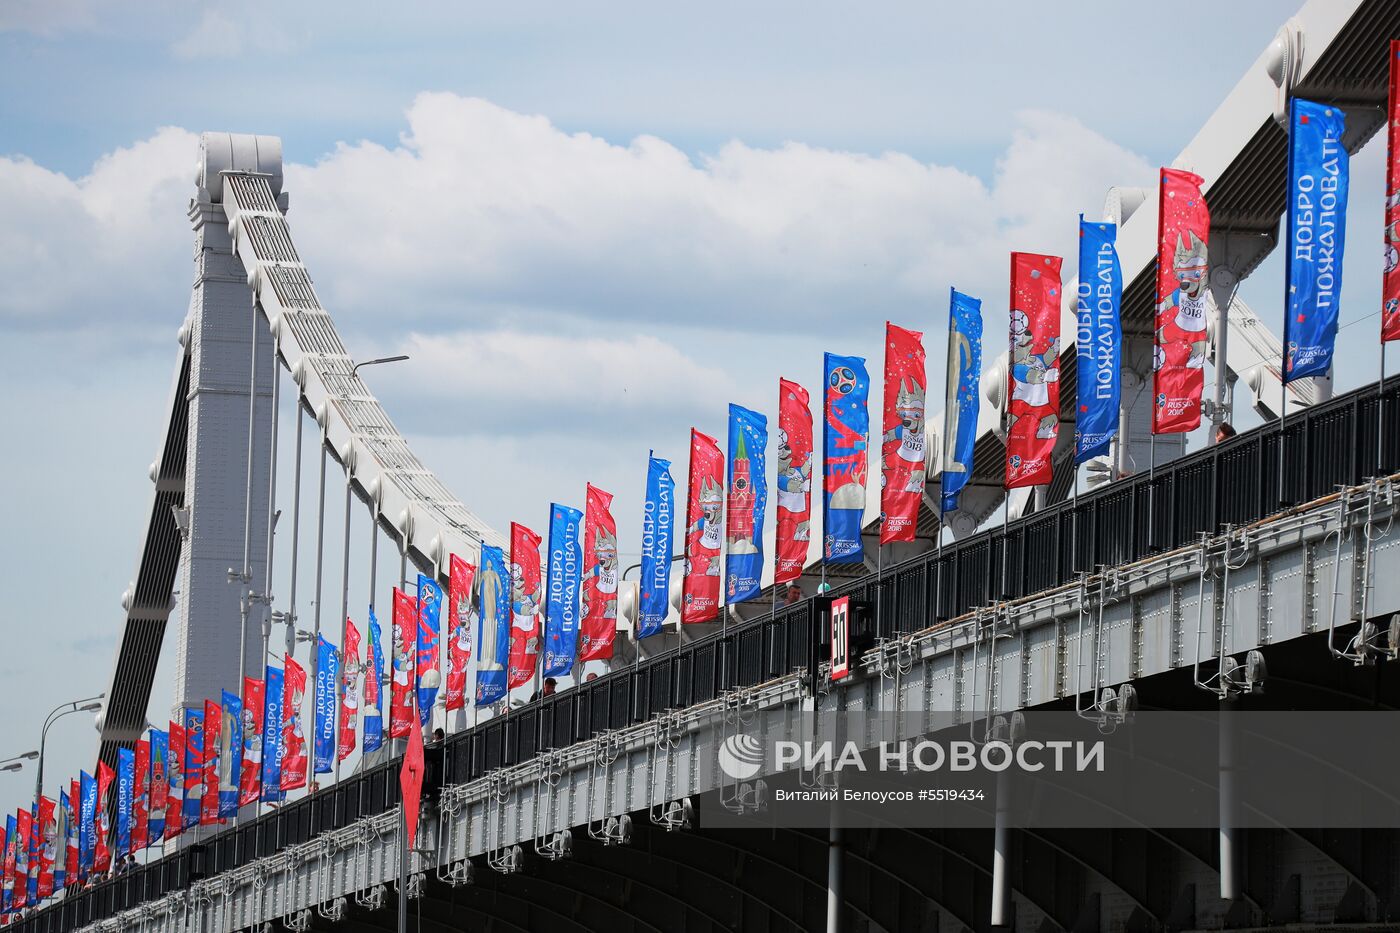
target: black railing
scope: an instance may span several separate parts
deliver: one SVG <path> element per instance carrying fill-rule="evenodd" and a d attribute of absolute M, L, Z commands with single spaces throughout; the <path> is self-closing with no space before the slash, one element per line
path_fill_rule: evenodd
<path fill-rule="evenodd" d="M 879 600 L 886 632 L 914 632 L 1003 598 L 1019 598 L 1072 582 L 1081 571 L 1126 563 L 1197 541 L 1200 534 L 1258 519 L 1400 468 L 1400 385 L 1385 392 L 1384 409 L 1374 388 L 1359 390 L 1289 417 L 1282 438 L 1287 450 L 1280 490 L 1280 432 L 1277 421 L 1177 460 L 1154 471 L 1128 477 L 1000 528 L 993 528 L 851 582 L 835 590 L 872 607 Z M 753 685 L 813 665 L 820 640 L 823 600 L 808 600 L 605 675 L 449 737 L 444 744 L 428 748 L 432 782 L 463 783 L 534 756 L 540 749 L 562 747 L 675 710 L 711 700 L 728 687 Z M 99 920 L 246 862 L 398 805 L 397 761 L 391 761 L 152 863 L 78 892 L 17 925 L 27 933 L 57 933 Z M 1001 593 L 1004 560 L 1007 593 Z"/>

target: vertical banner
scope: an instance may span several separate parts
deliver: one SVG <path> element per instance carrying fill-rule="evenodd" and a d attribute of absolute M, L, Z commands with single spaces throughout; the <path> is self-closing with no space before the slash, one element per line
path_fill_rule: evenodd
<path fill-rule="evenodd" d="M 720 559 L 724 494 L 724 459 L 715 439 L 692 428 L 691 433 L 684 571 L 682 581 L 681 623 L 700 623 L 712 621 L 717 617 L 720 591 Z"/>
<path fill-rule="evenodd" d="M 415 676 L 414 651 L 416 647 L 416 624 L 417 600 L 395 587 L 393 592 L 392 635 L 392 663 L 393 667 L 390 703 L 390 738 L 407 737 L 412 719 L 413 692 Z"/>
<path fill-rule="evenodd" d="M 863 560 L 862 522 L 865 504 L 868 466 L 868 402 L 869 380 L 864 359 L 825 353 L 824 358 L 824 425 L 823 560 L 832 563 L 857 563 Z"/>
<path fill-rule="evenodd" d="M 477 568 L 454 554 L 450 556 L 448 601 L 451 614 L 452 628 L 449 634 L 448 661 L 444 701 L 446 710 L 464 709 L 468 665 L 471 657 L 474 619 L 473 601 L 473 584 Z"/>
<path fill-rule="evenodd" d="M 13 902 L 16 909 L 32 903 L 29 894 L 30 861 L 33 815 L 31 810 L 21 807 L 16 813 L 16 850 L 14 876 L 15 880 Z"/>
<path fill-rule="evenodd" d="M 260 796 L 264 741 L 264 718 L 265 686 L 263 681 L 249 677 L 244 678 L 241 711 L 243 747 L 239 780 L 238 805 L 243 806 L 255 803 Z"/>
<path fill-rule="evenodd" d="M 318 639 L 317 650 L 316 680 L 314 692 L 313 745 L 313 770 L 315 774 L 330 773 L 333 768 L 336 739 L 337 687 L 340 677 L 339 655 L 335 648 L 322 634 Z"/>
<path fill-rule="evenodd" d="M 419 573 L 418 580 L 416 611 L 417 622 L 416 669 L 417 698 L 420 724 L 425 730 L 430 727 L 432 711 L 441 684 L 440 639 L 443 596 L 441 586 L 435 579 Z"/>
<path fill-rule="evenodd" d="M 202 708 L 184 708 L 182 716 L 183 720 L 184 756 L 182 771 L 182 793 L 181 830 L 188 829 L 199 825 L 201 808 L 204 792 L 204 718 Z"/>
<path fill-rule="evenodd" d="M 540 632 L 541 584 L 540 537 L 528 527 L 511 522 L 511 622 L 508 683 L 510 689 L 526 684 L 534 677 L 539 652 Z"/>
<path fill-rule="evenodd" d="M 642 546 L 638 614 L 635 636 L 638 640 L 658 633 L 668 613 L 675 508 L 674 497 L 674 481 L 670 472 L 671 462 L 649 454 L 648 471 L 642 528 Z"/>
<path fill-rule="evenodd" d="M 185 745 L 185 730 L 181 722 L 169 720 L 169 758 L 167 772 L 168 779 L 167 792 L 167 803 L 165 815 L 164 839 L 171 839 L 179 835 L 183 830 L 183 780 Z"/>
<path fill-rule="evenodd" d="M 34 846 L 38 862 L 36 872 L 37 899 L 41 900 L 52 895 L 54 891 L 54 868 L 58 858 L 57 823 L 55 801 L 40 795 L 35 807 L 36 821 L 32 832 L 37 840 Z"/>
<path fill-rule="evenodd" d="M 202 794 L 200 810 L 200 825 L 209 825 L 219 822 L 220 795 L 219 790 L 219 779 L 223 732 L 223 713 L 220 705 L 207 699 L 204 704 L 204 723 L 202 773 Z"/>
<path fill-rule="evenodd" d="M 612 658 L 616 629 L 619 576 L 616 525 L 610 510 L 612 495 L 588 483 L 586 490 L 583 555 L 584 579 L 582 589 L 582 600 L 579 662 Z"/>
<path fill-rule="evenodd" d="M 945 406 L 941 469 L 940 516 L 958 509 L 960 494 L 971 476 L 980 407 L 977 392 L 981 378 L 982 324 L 980 300 L 951 289 L 945 385 Z"/>
<path fill-rule="evenodd" d="M 115 855 L 119 860 L 131 852 L 131 823 L 134 782 L 134 750 L 129 748 L 118 748 L 116 782 L 117 786 L 116 799 L 116 822 Z"/>
<path fill-rule="evenodd" d="M 0 889 L 0 911 L 7 913 L 15 909 L 15 885 L 18 843 L 19 841 L 16 816 L 7 814 L 4 841 L 3 885 Z"/>
<path fill-rule="evenodd" d="M 339 726 L 336 751 L 337 761 L 344 761 L 355 749 L 360 702 L 359 677 L 360 672 L 359 655 L 360 635 L 352 620 L 347 618 L 345 622 L 345 642 L 343 650 Z"/>
<path fill-rule="evenodd" d="M 909 542 L 915 539 L 918 516 L 925 486 L 927 454 L 925 422 L 926 414 L 926 356 L 922 341 L 923 333 L 886 323 L 883 407 L 881 498 L 881 545 L 898 541 Z"/>
<path fill-rule="evenodd" d="M 61 804 L 64 810 L 65 827 L 62 834 L 64 857 L 64 865 L 63 880 L 61 885 L 56 878 L 56 887 L 77 884 L 79 876 L 78 821 L 77 816 L 80 800 L 79 781 L 75 779 L 70 782 L 70 789 L 62 795 Z"/>
<path fill-rule="evenodd" d="M 775 563 L 774 586 L 798 580 L 807 561 L 810 539 L 810 498 L 813 461 L 813 429 L 808 392 L 796 382 L 780 378 L 777 449 L 776 454 Z"/>
<path fill-rule="evenodd" d="M 143 850 L 149 845 L 150 767 L 150 741 L 140 739 L 135 745 L 131 843 L 131 852 Z"/>
<path fill-rule="evenodd" d="M 1400 338 L 1400 39 L 1392 39 L 1390 43 L 1389 66 L 1389 78 L 1385 200 L 1381 340 L 1386 342 Z"/>
<path fill-rule="evenodd" d="M 383 733 L 382 706 L 382 686 L 384 679 L 384 661 L 381 630 L 372 606 L 368 609 L 369 647 L 367 651 L 367 661 L 369 665 L 365 680 L 365 713 L 363 750 L 366 754 L 377 751 L 382 747 Z"/>
<path fill-rule="evenodd" d="M 151 728 L 150 733 L 150 798 L 146 845 L 151 845 L 163 839 L 166 825 L 166 810 L 169 798 L 170 750 L 169 732 Z"/>
<path fill-rule="evenodd" d="M 580 510 L 552 503 L 548 548 L 547 595 L 544 646 L 544 676 L 555 677 L 567 675 L 572 671 L 577 651 L 579 624 L 579 602 L 582 574 L 582 557 L 580 543 L 580 528 L 583 516 Z"/>
<path fill-rule="evenodd" d="M 1206 295 L 1208 279 L 1209 210 L 1200 189 L 1203 179 L 1194 173 L 1166 168 L 1161 169 L 1155 314 L 1153 434 L 1185 433 L 1199 427 L 1207 341 Z"/>
<path fill-rule="evenodd" d="M 275 802 L 283 799 L 281 788 L 282 766 L 284 747 L 281 739 L 285 682 L 284 672 L 269 665 L 265 669 L 263 719 L 262 730 L 263 740 L 261 778 L 261 802 Z"/>
<path fill-rule="evenodd" d="M 502 549 L 482 544 L 481 552 L 481 577 L 479 593 L 480 627 L 477 640 L 478 650 L 476 673 L 475 703 L 479 706 L 491 705 L 506 695 L 506 672 L 510 648 L 510 609 L 511 579 Z"/>
<path fill-rule="evenodd" d="M 1306 376 L 1326 376 L 1331 366 L 1337 331 L 1342 280 L 1349 180 L 1349 156 L 1342 144 L 1346 116 L 1340 109 L 1293 97 L 1291 101 L 1287 220 L 1288 248 L 1285 255 L 1288 302 L 1284 331 L 1284 383 Z"/>
<path fill-rule="evenodd" d="M 307 679 L 304 670 L 290 654 L 284 657 L 281 734 L 282 756 L 280 789 L 284 791 L 304 787 L 307 779 L 307 754 L 302 712 Z"/>
<path fill-rule="evenodd" d="M 766 472 L 767 418 L 761 414 L 731 403 L 729 410 L 728 437 L 728 493 L 726 507 L 726 583 L 727 601 L 731 603 L 746 601 L 759 594 L 763 567 L 762 540 L 767 498 Z"/>
<path fill-rule="evenodd" d="M 242 760 L 246 743 L 243 733 L 245 723 L 240 696 L 225 689 L 222 693 L 222 722 L 220 734 L 217 779 L 218 805 L 217 814 L 220 819 L 236 818 L 240 802 L 243 764 Z"/>
<path fill-rule="evenodd" d="M 112 769 L 104 762 L 99 761 L 96 788 L 96 810 L 94 822 L 95 839 L 94 870 L 100 873 L 108 872 L 111 867 L 111 813 L 107 802 L 110 798 L 109 789 L 114 777 Z"/>
<path fill-rule="evenodd" d="M 1117 432 L 1120 412 L 1122 335 L 1120 315 L 1122 286 L 1121 270 L 1116 247 L 1116 225 L 1102 222 L 1087 222 L 1080 214 L 1079 264 L 1077 294 L 1075 465 L 1109 452 L 1110 443 Z"/>
<path fill-rule="evenodd" d="M 1052 455 L 1058 434 L 1059 412 L 1059 372 L 1061 289 L 1061 259 L 1055 256 L 1012 252 L 1007 403 L 1005 488 L 1010 489 L 1049 484 L 1052 479 Z"/>

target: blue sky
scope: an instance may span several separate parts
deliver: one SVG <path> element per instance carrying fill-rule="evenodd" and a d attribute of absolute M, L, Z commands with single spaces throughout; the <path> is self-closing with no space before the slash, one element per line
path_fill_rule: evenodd
<path fill-rule="evenodd" d="M 0 543 L 12 626 L 44 634 L 0 661 L 11 704 L 0 730 L 0 756 L 33 746 L 45 711 L 107 680 L 149 496 L 146 468 L 154 454 L 189 290 L 191 233 L 185 215 L 201 129 L 280 134 L 285 145 L 293 233 L 328 307 L 357 358 L 408 351 L 414 360 L 368 377 L 425 462 L 492 524 L 544 519 L 550 500 L 580 504 L 586 479 L 613 491 L 624 563 L 636 550 L 645 451 L 653 447 L 682 466 L 689 425 L 720 437 L 728 401 L 771 413 L 779 375 L 815 381 L 823 349 L 867 355 L 877 371 L 884 319 L 941 335 L 950 283 L 1002 307 L 1007 248 L 1072 254 L 1076 213 L 1098 214 L 1109 185 L 1146 184 L 1195 132 L 1295 7 L 1272 0 L 1215 4 L 1186 61 L 1130 51 L 1161 27 L 1157 8 L 1138 4 L 717 3 L 681 8 L 648 3 L 475 5 L 322 3 L 214 5 L 157 0 L 4 0 L 0 19 L 0 323 L 0 429 L 33 452 L 12 459 L 10 531 Z M 1381 158 L 1374 142 L 1356 158 L 1343 326 L 1371 313 L 1378 293 Z M 50 775 L 91 767 L 94 734 L 74 716 L 56 728 Z M 1371 324 L 1342 331 L 1349 378 L 1375 371 Z M 1282 266 L 1274 257 L 1245 285 L 1245 296 L 1270 320 Z M 16 801 L 33 779 L 0 774 L 0 802 Z"/>

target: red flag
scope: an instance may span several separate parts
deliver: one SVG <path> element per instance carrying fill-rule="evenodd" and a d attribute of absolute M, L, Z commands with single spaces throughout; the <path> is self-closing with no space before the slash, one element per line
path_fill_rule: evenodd
<path fill-rule="evenodd" d="M 1392 39 L 1390 43 L 1387 154 L 1383 281 L 1381 338 L 1383 342 L 1400 339 L 1400 39 Z"/>
<path fill-rule="evenodd" d="M 204 733 L 201 768 L 203 780 L 203 791 L 201 800 L 200 821 L 201 826 L 219 823 L 218 769 L 222 728 L 222 710 L 220 705 L 206 699 L 203 713 Z"/>
<path fill-rule="evenodd" d="M 529 682 L 534 676 L 540 648 L 541 564 L 539 552 L 541 538 L 528 527 L 511 522 L 512 622 L 508 669 L 508 688 L 512 689 Z"/>
<path fill-rule="evenodd" d="M 689 470 L 685 561 L 682 588 L 681 623 L 697 623 L 713 621 L 718 613 L 720 584 L 722 517 L 724 494 L 724 458 L 714 439 L 692 428 Z"/>
<path fill-rule="evenodd" d="M 98 766 L 96 811 L 94 823 L 96 836 L 95 841 L 94 872 L 107 872 L 111 866 L 110 832 L 111 814 L 107 805 L 108 791 L 114 776 L 112 769 L 104 762 L 99 761 Z"/>
<path fill-rule="evenodd" d="M 880 544 L 914 540 L 924 490 L 926 469 L 925 397 L 927 381 L 922 333 L 905 329 L 887 322 L 886 331 L 883 412 L 882 471 L 881 507 L 883 516 Z"/>
<path fill-rule="evenodd" d="M 778 444 L 776 453 L 777 483 L 775 567 L 774 586 L 798 579 L 806 562 L 810 543 L 811 477 L 813 466 L 813 431 L 808 392 L 796 382 L 780 378 Z"/>
<path fill-rule="evenodd" d="M 610 510 L 613 496 L 609 493 L 588 483 L 586 493 L 583 567 L 586 574 L 583 587 L 579 658 L 580 662 L 612 658 L 616 631 L 618 587 L 619 581 L 616 524 Z"/>
<path fill-rule="evenodd" d="M 27 902 L 28 886 L 27 882 L 30 872 L 31 837 L 33 814 L 30 808 L 20 808 L 17 812 L 17 838 L 14 848 L 13 866 L 10 872 L 14 882 L 13 891 L 12 906 L 16 908 L 26 906 Z"/>
<path fill-rule="evenodd" d="M 242 709 L 244 746 L 241 765 L 239 799 L 240 807 L 257 802 L 261 792 L 261 771 L 263 748 L 263 722 L 265 714 L 265 681 L 245 676 L 243 687 L 243 705 Z"/>
<path fill-rule="evenodd" d="M 55 801 L 40 795 L 37 805 L 38 823 L 30 830 L 34 835 L 33 849 L 37 857 L 37 897 L 42 900 L 52 895 L 54 890 L 54 866 L 57 855 L 57 822 L 55 816 Z"/>
<path fill-rule="evenodd" d="M 284 658 L 283 755 L 280 789 L 284 791 L 304 787 L 306 783 L 307 765 L 306 741 L 302 721 L 302 708 L 306 685 L 306 673 L 290 654 Z"/>
<path fill-rule="evenodd" d="M 149 846 L 148 827 L 150 800 L 149 786 L 150 746 L 149 740 L 142 739 L 136 743 L 134 759 L 132 806 L 131 851 L 136 852 Z"/>
<path fill-rule="evenodd" d="M 449 605 L 451 628 L 449 635 L 448 658 L 449 662 L 444 699 L 446 710 L 465 709 L 465 690 L 475 619 L 472 609 L 472 590 L 476 567 L 454 554 L 450 556 L 449 589 Z"/>
<path fill-rule="evenodd" d="M 182 773 L 185 750 L 185 731 L 182 725 L 173 720 L 169 720 L 169 741 L 170 759 L 166 767 L 167 783 L 164 838 L 168 840 L 178 836 L 182 831 L 181 796 Z"/>
<path fill-rule="evenodd" d="M 359 649 L 360 635 L 352 620 L 346 618 L 342 665 L 342 683 L 341 710 L 337 750 L 337 761 L 344 761 L 356 747 L 356 733 L 360 701 L 359 688 Z"/>
<path fill-rule="evenodd" d="M 413 705 L 414 700 L 417 621 L 417 600 L 395 587 L 393 595 L 392 632 L 393 639 L 392 652 L 393 675 L 391 689 L 390 726 L 389 734 L 392 739 L 408 736 L 410 722 L 414 720 Z"/>
<path fill-rule="evenodd" d="M 1052 256 L 1023 253 L 1011 253 L 1010 338 L 1010 365 L 1008 370 L 1005 489 L 1049 484 L 1052 478 L 1052 455 L 1058 432 L 1060 355 L 1061 258 Z"/>
<path fill-rule="evenodd" d="M 1207 345 L 1206 295 L 1208 279 L 1208 242 L 1211 217 L 1200 187 L 1204 179 L 1188 171 L 1161 169 L 1155 315 L 1153 434 L 1185 433 L 1199 427 Z"/>
<path fill-rule="evenodd" d="M 72 886 L 79 882 L 79 823 L 74 817 L 80 810 L 81 803 L 80 790 L 80 781 L 72 778 L 70 786 L 70 793 L 69 800 L 70 804 L 69 835 L 66 841 L 65 868 L 65 887 Z"/>
<path fill-rule="evenodd" d="M 416 832 L 418 827 L 422 784 L 425 767 L 422 733 L 418 720 L 415 716 L 409 728 L 409 738 L 400 773 L 400 783 L 402 795 L 402 805 L 406 831 L 407 849 L 413 850 L 416 839 Z"/>

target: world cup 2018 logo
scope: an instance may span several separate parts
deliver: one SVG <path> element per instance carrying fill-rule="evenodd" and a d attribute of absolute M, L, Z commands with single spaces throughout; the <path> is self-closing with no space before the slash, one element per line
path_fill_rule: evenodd
<path fill-rule="evenodd" d="M 724 739 L 717 751 L 718 764 L 722 772 L 731 779 L 738 781 L 748 780 L 756 776 L 762 768 L 765 759 L 763 747 L 757 738 L 743 734 L 733 734 Z"/>

